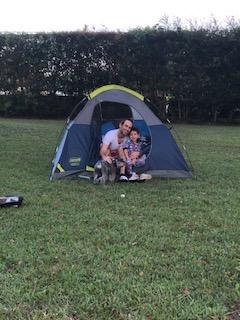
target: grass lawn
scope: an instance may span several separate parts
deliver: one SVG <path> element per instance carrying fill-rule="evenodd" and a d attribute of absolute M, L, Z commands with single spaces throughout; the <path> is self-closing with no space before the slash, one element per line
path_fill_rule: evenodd
<path fill-rule="evenodd" d="M 204 126 L 178 125 L 177 129 L 186 145 L 198 178 L 190 180 L 164 180 L 156 179 L 140 184 L 118 184 L 104 187 L 77 180 L 48 182 L 50 163 L 63 125 L 61 121 L 15 120 L 0 120 L 0 194 L 21 194 L 24 198 L 24 205 L 20 208 L 0 209 L 0 319 L 23 320 L 30 319 L 39 320 L 126 319 L 167 320 L 180 319 L 184 320 L 195 319 L 239 319 L 236 311 L 240 298 L 240 165 L 240 126 Z M 127 194 L 124 199 L 119 196 L 123 193 Z"/>

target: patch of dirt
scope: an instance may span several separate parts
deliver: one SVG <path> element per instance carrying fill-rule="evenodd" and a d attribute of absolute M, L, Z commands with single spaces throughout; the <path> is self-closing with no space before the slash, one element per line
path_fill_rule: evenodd
<path fill-rule="evenodd" d="M 240 301 L 239 301 L 234 305 L 233 310 L 233 311 L 228 314 L 224 319 L 225 320 L 240 320 Z"/>

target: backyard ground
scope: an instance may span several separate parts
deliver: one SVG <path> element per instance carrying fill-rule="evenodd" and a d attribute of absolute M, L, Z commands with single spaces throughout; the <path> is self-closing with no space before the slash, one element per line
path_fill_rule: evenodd
<path fill-rule="evenodd" d="M 0 209 L 0 319 L 32 320 L 129 319 L 163 320 L 184 319 L 238 319 L 240 294 L 240 145 L 240 126 L 213 126 L 181 125 L 175 126 L 187 148 L 197 178 L 189 180 L 172 180 L 154 179 L 145 183 L 119 184 L 104 187 L 78 180 L 49 182 L 48 178 L 53 154 L 63 125 L 62 121 L 18 120 L 0 119 L 0 194 L 21 194 L 24 198 L 24 205 L 20 208 Z M 121 198 L 123 192 L 127 197 Z"/>

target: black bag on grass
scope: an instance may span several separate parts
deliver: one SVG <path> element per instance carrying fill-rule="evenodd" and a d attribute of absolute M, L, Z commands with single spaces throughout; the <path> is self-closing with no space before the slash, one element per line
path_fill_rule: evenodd
<path fill-rule="evenodd" d="M 16 207 L 20 207 L 22 205 L 23 197 L 19 196 L 4 196 L 0 197 L 0 207 L 9 207 L 13 206 Z"/>

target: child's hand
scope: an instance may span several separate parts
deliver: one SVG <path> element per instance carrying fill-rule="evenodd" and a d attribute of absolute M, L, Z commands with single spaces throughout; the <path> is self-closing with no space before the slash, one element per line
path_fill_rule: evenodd
<path fill-rule="evenodd" d="M 131 160 L 135 159 L 136 160 L 139 156 L 140 153 L 137 151 L 133 151 L 131 154 Z"/>
<path fill-rule="evenodd" d="M 137 160 L 136 158 L 131 160 L 132 165 L 135 165 Z"/>

